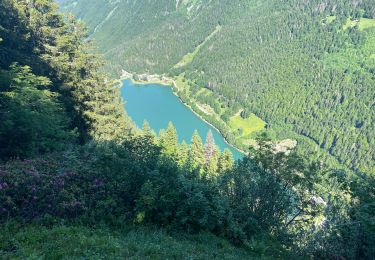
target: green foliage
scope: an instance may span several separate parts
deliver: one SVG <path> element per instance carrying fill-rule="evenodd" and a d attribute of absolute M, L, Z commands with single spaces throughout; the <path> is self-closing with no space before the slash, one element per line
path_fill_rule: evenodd
<path fill-rule="evenodd" d="M 70 17 L 65 17 L 57 13 L 57 4 L 53 1 L 21 1 L 5 0 L 0 3 L 0 36 L 3 40 L 0 49 L 0 66 L 1 70 L 7 70 L 12 63 L 16 62 L 21 65 L 28 65 L 35 75 L 47 77 L 51 81 L 47 89 L 57 95 L 70 119 L 71 127 L 76 129 L 81 143 L 90 139 L 106 141 L 114 138 L 121 139 L 128 135 L 133 125 L 124 115 L 124 109 L 119 94 L 119 89 L 114 87 L 114 83 L 107 80 L 100 72 L 101 62 L 94 53 L 90 43 L 85 40 L 86 34 L 83 24 Z"/>
<path fill-rule="evenodd" d="M 302 223 L 306 224 L 315 216 L 316 212 L 322 210 L 320 207 L 315 207 L 311 205 L 311 200 L 313 193 L 311 185 L 312 181 L 309 177 L 312 174 L 317 175 L 317 169 L 309 169 L 308 165 L 296 155 L 287 155 L 284 153 L 275 153 L 271 148 L 269 141 L 263 140 L 259 140 L 259 149 L 251 153 L 251 160 L 247 158 L 237 163 L 233 170 L 228 172 L 221 177 L 221 185 L 224 190 L 224 194 L 229 197 L 231 208 L 235 209 L 232 214 L 238 230 L 240 230 L 245 233 L 237 232 L 230 235 L 235 239 L 242 239 L 245 234 L 257 233 L 267 230 L 275 233 L 279 236 L 284 236 L 291 226 L 296 225 L 300 228 Z"/>
<path fill-rule="evenodd" d="M 120 259 L 128 258 L 139 259 L 207 259 L 220 257 L 222 259 L 249 259 L 257 256 L 256 252 L 252 252 L 243 248 L 238 248 L 230 245 L 227 241 L 209 234 L 190 235 L 178 234 L 169 234 L 162 230 L 149 228 L 126 227 L 120 230 L 114 230 L 109 228 L 103 227 L 69 226 L 60 224 L 52 227 L 48 227 L 36 225 L 29 225 L 25 227 L 21 227 L 13 223 L 9 223 L 1 228 L 0 239 L 0 257 L 7 259 L 43 258 L 44 259 Z"/>
<path fill-rule="evenodd" d="M 339 255 L 360 254 L 369 255 L 373 248 L 361 240 L 357 233 L 341 227 L 349 223 L 363 223 L 363 229 L 355 229 L 370 238 L 373 234 L 371 205 L 373 198 L 365 194 L 372 194 L 370 180 L 367 187 L 359 186 L 354 190 L 364 192 L 353 196 L 345 190 L 355 189 L 349 183 L 345 184 L 345 179 L 339 180 L 339 175 L 320 175 L 320 169 L 293 154 L 275 153 L 270 142 L 264 138 L 259 141 L 259 149 L 252 151 L 252 157 L 238 162 L 231 168 L 226 160 L 231 157 L 226 151 L 220 156 L 225 160 L 218 165 L 228 164 L 226 170 L 219 168 L 221 173 L 217 178 L 207 178 L 203 168 L 198 175 L 196 170 L 178 166 L 178 162 L 171 160 L 165 160 L 163 149 L 152 142 L 153 137 L 145 134 L 130 139 L 119 145 L 114 143 L 94 144 L 64 153 L 60 153 L 33 160 L 12 160 L 0 166 L 0 196 L 1 222 L 17 219 L 27 222 L 36 221 L 47 223 L 60 219 L 70 222 L 78 221 L 85 224 L 105 223 L 112 226 L 119 227 L 132 223 L 139 225 L 149 224 L 161 226 L 169 230 L 181 230 L 191 233 L 206 231 L 225 237 L 234 243 L 245 245 L 262 255 L 284 255 L 285 251 L 280 244 L 304 255 L 320 255 L 335 254 Z M 348 252 L 341 250 L 354 240 L 356 245 Z M 319 180 L 318 176 L 324 176 L 323 181 Z M 319 244 L 331 243 L 324 247 Z M 341 238 L 337 245 L 337 236 Z"/>
<path fill-rule="evenodd" d="M 340 256 L 349 259 L 371 259 L 375 249 L 373 245 L 374 225 L 374 209 L 373 205 L 374 199 L 374 188 L 369 186 L 374 184 L 374 177 L 365 177 L 353 176 L 341 171 L 330 171 L 322 173 L 319 190 L 326 204 L 324 214 L 317 218 L 316 226 L 309 230 L 308 229 L 303 232 L 298 232 L 298 246 L 306 252 L 319 258 L 327 258 Z"/>
<path fill-rule="evenodd" d="M 201 137 L 200 136 L 197 131 L 196 129 L 193 134 L 189 150 L 188 157 L 188 163 L 190 168 L 191 166 L 191 169 L 198 169 L 203 166 L 205 162 L 205 158 L 204 149 Z"/>
<path fill-rule="evenodd" d="M 213 135 L 211 130 L 210 129 L 207 135 L 206 140 L 204 147 L 205 161 L 205 166 L 204 164 L 205 171 L 209 176 L 213 176 L 217 174 L 218 172 L 219 161 L 220 153 L 219 149 L 216 145 L 214 140 Z"/>
<path fill-rule="evenodd" d="M 233 165 L 233 156 L 229 149 L 225 149 L 221 155 L 220 156 L 218 162 L 218 169 L 219 173 L 223 174 L 223 173 L 227 172 L 227 171 L 232 169 Z"/>
<path fill-rule="evenodd" d="M 143 131 L 143 135 L 147 136 L 153 139 L 157 136 L 156 135 L 155 133 L 151 128 L 148 122 L 145 119 L 142 130 Z"/>
<path fill-rule="evenodd" d="M 229 125 L 232 131 L 235 132 L 235 131 L 240 132 L 235 135 L 235 136 L 239 136 L 240 141 L 246 145 L 247 146 L 251 145 L 248 143 L 249 139 L 253 139 L 252 137 L 253 133 L 259 132 L 265 128 L 265 122 L 261 120 L 253 114 L 252 114 L 245 118 L 243 118 L 238 114 L 231 117 L 230 117 L 229 121 Z"/>
<path fill-rule="evenodd" d="M 187 162 L 188 158 L 188 148 L 189 148 L 186 142 L 184 140 L 179 147 L 179 158 L 178 160 L 179 166 L 185 166 Z"/>
<path fill-rule="evenodd" d="M 347 173 L 323 168 L 324 163 L 310 163 L 294 151 L 282 151 L 262 132 L 249 156 L 233 164 L 230 152 L 219 153 L 210 132 L 204 145 L 197 132 L 193 135 L 191 145 L 178 145 L 177 133 L 172 124 L 157 138 L 146 122 L 143 131 L 134 130 L 133 125 L 125 115 L 117 87 L 100 73 L 100 61 L 88 46 L 85 31 L 81 23 L 56 13 L 56 5 L 47 0 L 5 0 L 0 2 L 0 97 L 1 137 L 0 177 L 0 257 L 18 258 L 107 258 L 131 257 L 169 258 L 197 257 L 208 258 L 250 258 L 249 252 L 230 246 L 229 242 L 246 248 L 260 257 L 287 258 L 297 255 L 307 258 L 371 258 L 374 254 L 374 179 L 371 175 Z M 241 110 L 263 113 L 274 133 L 281 134 L 280 126 L 285 126 L 289 134 L 296 131 L 311 138 L 332 128 L 332 133 L 314 141 L 337 157 L 336 152 L 339 147 L 348 147 L 341 131 L 347 130 L 345 121 L 335 120 L 325 130 L 315 131 L 314 124 L 300 124 L 300 120 L 334 118 L 335 113 L 326 115 L 319 108 L 338 108 L 321 98 L 328 92 L 320 86 L 346 86 L 333 98 L 338 106 L 354 107 L 365 115 L 357 115 L 353 137 L 359 137 L 368 130 L 366 100 L 371 97 L 371 64 L 366 60 L 358 72 L 355 59 L 343 78 L 339 68 L 330 68 L 327 75 L 325 67 L 317 66 L 321 57 L 316 50 L 326 50 L 328 54 L 355 50 L 368 55 L 372 47 L 371 28 L 360 32 L 356 27 L 339 32 L 346 16 L 373 18 L 374 11 L 367 1 L 358 4 L 359 9 L 352 6 L 352 2 L 327 3 L 314 8 L 317 1 L 303 2 L 289 1 L 270 6 L 271 0 L 263 2 L 241 2 L 239 7 L 231 2 L 212 1 L 205 3 L 197 0 L 178 3 L 155 1 L 143 7 L 142 12 L 133 13 L 140 3 L 136 3 L 125 13 L 131 16 L 129 23 L 138 22 L 141 15 L 144 25 L 125 30 L 134 37 L 155 25 L 160 26 L 167 20 L 182 26 L 165 30 L 172 36 L 182 28 L 187 29 L 178 42 L 167 41 L 164 51 L 181 42 L 179 50 L 166 56 L 166 67 L 192 46 L 198 46 L 219 23 L 222 29 L 205 42 L 186 67 L 188 77 L 197 79 L 192 86 L 194 93 L 212 91 L 211 98 L 219 99 L 223 107 L 211 105 L 228 117 Z M 279 91 L 273 93 L 280 103 L 267 102 L 268 111 L 264 112 L 266 94 L 277 86 L 284 86 L 288 95 L 302 83 L 300 75 L 306 76 L 305 91 L 299 91 L 302 97 L 310 97 L 303 102 L 314 116 L 307 113 L 300 117 L 293 113 L 306 112 L 293 100 Z M 105 27 L 117 11 L 116 4 L 130 7 L 123 1 L 99 1 L 86 6 L 89 13 L 102 4 L 107 15 L 97 14 L 106 21 L 97 25 L 93 32 Z M 217 51 L 231 39 L 249 39 L 255 52 L 234 47 L 233 57 L 225 55 L 228 64 L 222 64 Z M 166 233 L 143 231 L 141 225 L 159 226 L 170 232 L 194 233 L 193 242 L 182 239 L 176 244 Z M 229 73 L 220 73 L 232 64 L 245 64 L 233 75 L 237 93 L 228 87 Z M 245 82 L 260 88 L 251 97 L 244 86 Z M 335 45 L 324 45 L 325 41 L 312 35 L 331 36 Z M 250 65 L 254 78 L 239 77 Z M 258 100 L 261 105 L 258 112 L 246 100 Z M 215 53 L 214 62 L 202 63 L 211 51 Z M 209 78 L 211 83 L 203 91 L 196 87 Z M 353 101 L 358 94 L 365 99 L 365 106 Z M 250 60 L 271 62 L 258 68 Z M 263 27 L 259 27 L 259 13 L 272 15 L 261 19 Z M 146 65 L 155 70 L 159 65 L 149 60 Z M 244 63 L 232 62 L 239 58 L 253 58 Z M 118 40 L 113 33 L 107 40 L 112 44 Z M 328 23 L 322 22 L 328 15 L 337 16 Z M 294 104 L 297 109 L 292 113 L 285 104 Z M 278 24 L 276 31 L 269 28 L 269 22 Z M 269 122 L 281 120 L 281 113 L 289 112 L 278 124 Z M 309 47 L 298 44 L 309 38 Z M 313 59 L 307 67 L 299 63 Z M 150 44 L 144 55 L 155 48 Z M 353 85 L 359 83 L 361 88 L 354 91 Z M 252 25 L 244 32 L 242 24 Z M 80 143 L 76 143 L 74 132 L 78 134 Z M 276 66 L 281 60 L 285 63 L 285 67 Z M 303 148 L 310 143 L 301 139 Z M 76 6 L 80 7 L 85 1 L 77 1 Z M 322 101 L 316 108 L 310 104 Z M 212 235 L 196 235 L 205 231 Z M 271 45 L 277 38 L 279 46 Z M 144 65 L 140 55 L 137 63 Z M 157 59 L 162 52 L 153 53 Z M 133 231 L 125 232 L 131 224 Z M 223 237 L 228 240 L 219 239 L 211 234 Z M 317 69 L 312 75 L 310 67 Z M 258 28 L 268 28 L 266 33 Z M 305 125 L 313 132 L 306 132 Z M 350 39 L 350 45 L 342 44 Z"/>
<path fill-rule="evenodd" d="M 12 157 L 19 156 L 23 157 L 62 149 L 74 140 L 74 134 L 69 129 L 69 120 L 62 104 L 58 99 L 58 94 L 51 92 L 47 88 L 51 83 L 46 77 L 39 77 L 32 74 L 29 67 L 20 67 L 16 65 L 12 65 L 10 73 L 12 77 L 9 87 L 0 94 L 0 120 L 2 123 L 0 126 L 0 157 Z"/>
<path fill-rule="evenodd" d="M 186 1 L 176 6 L 174 2 L 165 0 L 151 3 L 122 1 L 111 2 L 99 1 L 94 5 L 88 0 L 64 0 L 62 10 L 71 11 L 88 23 L 92 37 L 99 41 L 99 48 L 105 52 L 105 57 L 108 62 L 107 70 L 119 75 L 122 69 L 139 73 L 158 73 L 184 77 L 198 90 L 179 94 L 183 100 L 191 100 L 200 105 L 209 105 L 221 118 L 205 115 L 206 119 L 220 129 L 226 138 L 233 144 L 244 143 L 247 127 L 239 127 L 239 123 L 230 119 L 241 109 L 253 113 L 267 123 L 267 129 L 276 134 L 278 139 L 292 138 L 299 141 L 298 152 L 310 157 L 312 152 L 317 152 L 314 157 L 334 167 L 338 165 L 358 171 L 374 172 L 374 133 L 374 110 L 372 106 L 374 94 L 374 52 L 374 0 L 353 1 L 339 0 L 318 1 L 276 0 L 256 1 Z M 242 128 L 237 143 L 233 134 L 238 128 Z M 233 125 L 233 129 L 223 126 L 221 119 L 227 124 Z M 205 86 L 211 94 L 201 91 Z M 200 111 L 199 107 L 193 107 L 195 111 Z M 251 143 L 245 142 L 246 147 Z"/>
<path fill-rule="evenodd" d="M 171 159 L 175 161 L 179 160 L 178 159 L 179 152 L 177 131 L 176 130 L 171 122 L 170 121 L 166 130 L 161 132 L 159 138 L 159 145 L 162 147 L 163 153 L 166 157 Z"/>
<path fill-rule="evenodd" d="M 184 56 L 179 63 L 174 66 L 174 68 L 178 68 L 183 67 L 191 63 L 202 47 L 208 42 L 209 42 L 212 37 L 221 30 L 222 27 L 219 25 L 217 25 L 215 29 L 210 35 L 206 37 L 202 43 L 198 45 L 192 53 L 189 53 Z"/>

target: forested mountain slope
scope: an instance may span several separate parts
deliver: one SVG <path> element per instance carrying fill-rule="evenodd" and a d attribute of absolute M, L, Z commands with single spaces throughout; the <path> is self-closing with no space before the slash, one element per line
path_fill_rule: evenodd
<path fill-rule="evenodd" d="M 260 117 L 268 123 L 268 131 L 273 132 L 280 138 L 292 137 L 299 141 L 299 149 L 304 153 L 320 151 L 319 157 L 328 162 L 334 157 L 339 163 L 357 170 L 373 172 L 375 155 L 374 148 L 375 52 L 375 0 L 354 1 L 320 0 L 299 1 L 295 0 L 281 1 L 272 0 L 260 1 L 253 0 L 215 1 L 174 1 L 170 0 L 114 1 L 62 0 L 62 11 L 72 12 L 89 24 L 91 36 L 96 39 L 107 60 L 107 71 L 119 75 L 122 69 L 134 72 L 165 73 L 176 76 L 184 72 L 184 77 L 200 86 L 209 88 L 212 92 L 208 99 L 218 100 L 227 108 L 223 120 L 237 113 L 239 107 Z M 218 27 L 220 30 L 207 39 Z M 186 63 L 186 55 L 192 53 Z M 193 51 L 204 42 L 197 52 Z"/>

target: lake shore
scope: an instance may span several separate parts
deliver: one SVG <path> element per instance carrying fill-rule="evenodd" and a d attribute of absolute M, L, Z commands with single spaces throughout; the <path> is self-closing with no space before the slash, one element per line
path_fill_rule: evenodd
<path fill-rule="evenodd" d="M 130 80 L 133 84 L 138 85 L 157 84 L 172 88 L 172 91 L 175 96 L 179 99 L 181 103 L 191 110 L 198 118 L 219 132 L 226 144 L 230 146 L 234 149 L 246 156 L 248 154 L 247 153 L 229 142 L 218 128 L 207 120 L 201 115 L 196 111 L 194 110 L 192 106 L 183 100 L 181 98 L 175 90 L 176 87 L 178 90 L 178 87 L 175 80 L 173 79 L 158 75 L 151 75 L 152 78 L 149 80 L 135 80 L 133 76 L 131 75 L 125 75 L 127 76 L 122 76 L 118 81 L 121 85 L 123 80 Z M 163 80 L 160 78 L 164 77 L 164 79 Z"/>

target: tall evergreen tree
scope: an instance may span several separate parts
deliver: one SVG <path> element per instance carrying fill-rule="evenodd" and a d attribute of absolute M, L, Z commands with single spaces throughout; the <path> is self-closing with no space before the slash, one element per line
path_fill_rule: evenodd
<path fill-rule="evenodd" d="M 142 131 L 143 131 L 143 135 L 147 136 L 153 139 L 154 140 L 156 136 L 155 132 L 152 130 L 147 120 L 144 120 Z"/>
<path fill-rule="evenodd" d="M 214 176 L 218 175 L 218 162 L 221 154 L 219 149 L 215 145 L 214 150 L 208 161 L 207 160 L 204 166 L 205 171 L 208 175 L 209 176 Z"/>
<path fill-rule="evenodd" d="M 205 162 L 204 146 L 203 145 L 202 140 L 197 130 L 195 130 L 193 134 L 189 150 L 188 157 L 189 165 L 192 169 L 196 169 L 203 166 Z"/>
<path fill-rule="evenodd" d="M 178 163 L 180 166 L 184 166 L 187 162 L 188 158 L 188 152 L 189 148 L 187 144 L 184 140 L 179 147 L 179 154 Z"/>
<path fill-rule="evenodd" d="M 205 159 L 205 161 L 207 164 L 214 155 L 217 149 L 216 150 L 216 146 L 214 138 L 211 130 L 209 130 L 206 137 L 206 141 L 204 147 Z"/>
<path fill-rule="evenodd" d="M 226 148 L 226 150 L 225 148 L 222 154 L 221 152 L 218 162 L 218 172 L 221 174 L 226 172 L 227 171 L 232 169 L 234 163 L 233 156 L 230 150 Z"/>
<path fill-rule="evenodd" d="M 211 130 L 209 130 L 207 134 L 206 141 L 204 146 L 205 160 L 205 170 L 208 175 L 212 176 L 217 174 L 218 166 L 218 160 L 220 155 L 220 151 L 216 145 L 214 139 L 213 135 Z"/>
<path fill-rule="evenodd" d="M 177 132 L 172 122 L 169 122 L 168 126 L 166 131 L 161 131 L 159 139 L 159 143 L 162 148 L 162 151 L 164 155 L 168 157 L 177 161 L 178 159 L 178 154 L 179 150 L 178 143 L 178 139 Z"/>

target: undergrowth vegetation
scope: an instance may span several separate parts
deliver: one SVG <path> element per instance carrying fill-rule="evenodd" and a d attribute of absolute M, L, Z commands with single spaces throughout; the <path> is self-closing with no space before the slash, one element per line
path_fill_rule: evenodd
<path fill-rule="evenodd" d="M 115 230 L 107 227 L 89 227 L 85 226 L 57 224 L 53 226 L 29 225 L 23 227 L 13 223 L 9 223 L 2 228 L 0 235 L 0 257 L 7 259 L 37 259 L 41 258 L 48 259 L 158 259 L 210 259 L 214 258 L 227 259 L 252 259 L 263 255 L 267 248 L 265 244 L 250 244 L 248 248 L 236 248 L 225 240 L 206 233 L 194 235 L 170 234 L 160 229 L 130 226 Z"/>

